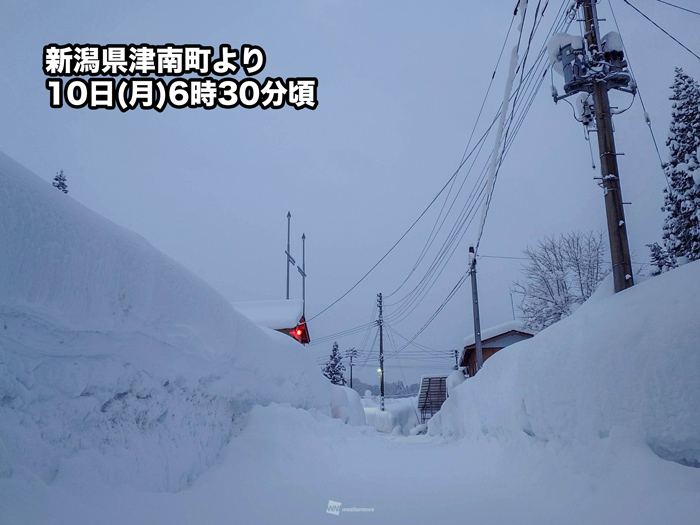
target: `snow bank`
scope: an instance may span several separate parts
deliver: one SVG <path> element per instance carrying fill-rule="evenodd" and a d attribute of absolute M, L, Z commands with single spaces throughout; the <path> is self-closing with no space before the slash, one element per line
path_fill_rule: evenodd
<path fill-rule="evenodd" d="M 612 280 L 606 280 L 599 291 L 572 315 L 528 340 L 512 345 L 491 357 L 477 376 L 457 387 L 429 424 L 429 433 L 457 437 L 490 436 L 504 441 L 525 435 L 542 443 L 556 443 L 566 446 L 593 446 L 610 438 L 645 444 L 661 458 L 700 467 L 700 324 L 696 319 L 700 304 L 700 262 L 695 262 L 639 284 L 624 292 L 612 295 Z"/>
<path fill-rule="evenodd" d="M 250 406 L 278 401 L 329 413 L 330 388 L 303 347 L 287 336 L 255 326 L 205 283 L 138 236 L 98 216 L 0 152 L 0 422 L 0 478 L 37 476 L 47 484 L 64 476 L 96 476 L 113 484 L 125 483 L 152 491 L 176 491 L 188 486 L 195 477 L 214 462 Z"/>
<path fill-rule="evenodd" d="M 365 413 L 361 399 L 358 393 L 352 388 L 336 385 L 331 385 L 331 409 L 332 417 L 341 420 L 345 423 L 355 426 L 360 425 L 366 425 Z"/>
<path fill-rule="evenodd" d="M 389 434 L 393 432 L 396 426 L 396 418 L 393 413 L 387 410 L 381 411 L 380 407 L 365 407 L 364 410 L 367 425 L 374 427 L 377 431 Z"/>
<path fill-rule="evenodd" d="M 465 382 L 467 378 L 465 374 L 466 370 L 466 367 L 461 367 L 448 375 L 446 379 L 446 387 L 448 396 L 452 394 L 458 386 Z"/>
<path fill-rule="evenodd" d="M 391 433 L 397 433 L 405 435 L 410 435 L 410 431 L 419 424 L 417 408 L 417 396 L 412 397 L 398 398 L 385 398 L 385 413 L 392 413 L 391 417 L 381 414 L 379 407 L 379 401 L 372 398 L 363 398 L 361 401 L 364 407 L 368 425 L 373 426 L 382 432 Z M 389 428 L 390 421 L 393 426 Z M 368 410 L 371 415 L 368 415 Z"/>

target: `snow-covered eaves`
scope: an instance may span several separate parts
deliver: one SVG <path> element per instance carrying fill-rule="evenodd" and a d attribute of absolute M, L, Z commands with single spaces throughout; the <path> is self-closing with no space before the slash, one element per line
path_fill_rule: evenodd
<path fill-rule="evenodd" d="M 530 335 L 534 335 L 536 333 L 531 330 L 524 328 L 520 321 L 509 321 L 509 322 L 494 326 L 481 331 L 481 338 L 482 342 L 506 334 L 510 332 L 515 331 Z M 475 344 L 475 335 L 472 333 L 463 340 L 463 347 L 466 347 Z"/>
<path fill-rule="evenodd" d="M 303 314 L 303 300 L 291 299 L 289 300 L 270 300 L 262 301 L 232 302 L 234 308 L 255 323 L 260 326 L 276 330 L 290 329 L 296 327 L 299 323 Z"/>

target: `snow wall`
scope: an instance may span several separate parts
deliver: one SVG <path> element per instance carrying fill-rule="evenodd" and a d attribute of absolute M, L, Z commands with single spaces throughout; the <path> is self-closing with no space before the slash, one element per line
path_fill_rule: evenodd
<path fill-rule="evenodd" d="M 331 411 L 333 418 L 342 420 L 346 424 L 354 426 L 366 425 L 365 412 L 359 395 L 355 390 L 345 386 L 336 385 L 332 384 Z"/>
<path fill-rule="evenodd" d="M 479 373 L 454 389 L 440 411 L 429 422 L 429 434 L 459 438 L 485 437 L 508 440 L 527 436 L 544 444 L 556 444 L 567 447 L 592 446 L 605 440 L 616 439 L 645 444 L 660 457 L 686 465 L 700 467 L 700 323 L 700 265 L 698 261 L 645 281 L 621 293 L 612 294 L 612 280 L 605 280 L 596 294 L 573 314 L 530 339 L 510 346 L 490 358 Z"/>
<path fill-rule="evenodd" d="M 330 414 L 331 388 L 303 347 L 287 336 L 254 325 L 204 282 L 139 237 L 92 212 L 0 152 L 0 422 L 0 477 L 35 476 L 48 483 L 70 470 L 152 491 L 178 491 L 188 486 L 195 477 L 214 462 L 253 405 L 281 402 Z"/>

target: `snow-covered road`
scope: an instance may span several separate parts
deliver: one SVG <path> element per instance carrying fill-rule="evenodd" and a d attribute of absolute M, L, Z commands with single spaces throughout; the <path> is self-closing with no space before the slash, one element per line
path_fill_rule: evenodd
<path fill-rule="evenodd" d="M 700 407 L 700 325 L 697 321 L 700 293 L 700 260 L 614 295 L 606 284 L 569 318 L 492 356 L 478 375 L 455 388 L 429 425 L 430 436 L 400 437 L 378 434 L 374 427 L 346 425 L 333 417 L 333 390 L 303 347 L 284 335 L 255 326 L 205 283 L 138 237 L 87 210 L 0 153 L 0 411 L 0 525 L 314 524 L 340 520 L 375 523 L 674 524 L 699 523 L 700 507 Z M 396 401 L 396 418 L 405 433 L 411 427 L 412 405 Z"/>
<path fill-rule="evenodd" d="M 367 427 L 349 427 L 318 413 L 275 404 L 254 409 L 218 464 L 194 482 L 192 488 L 175 494 L 137 491 L 127 487 L 111 488 L 98 479 L 66 476 L 48 487 L 37 480 L 28 480 L 14 501 L 24 520 L 11 523 L 192 524 L 286 523 L 293 524 L 348 522 L 367 523 L 523 523 L 551 524 L 630 523 L 692 523 L 700 513 L 700 470 L 661 460 L 646 447 L 618 447 L 612 439 L 592 450 L 573 452 L 570 447 L 545 445 L 526 435 L 506 443 L 493 439 L 447 441 L 436 436 L 386 437 Z M 341 503 L 340 516 L 327 513 L 329 500 Z M 341 508 L 371 508 L 374 512 L 352 512 Z"/>

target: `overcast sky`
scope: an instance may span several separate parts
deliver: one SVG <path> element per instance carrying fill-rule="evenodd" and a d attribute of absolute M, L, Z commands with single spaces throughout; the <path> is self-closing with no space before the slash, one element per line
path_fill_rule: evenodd
<path fill-rule="evenodd" d="M 322 1 L 208 2 L 15 2 L 0 9 L 0 149 L 47 180 L 63 168 L 73 197 L 106 217 L 138 233 L 234 301 L 285 298 L 286 211 L 292 212 L 293 255 L 300 261 L 302 231 L 307 237 L 307 317 L 312 317 L 352 286 L 410 226 L 459 165 L 511 20 L 515 1 L 376 2 L 330 0 Z M 48 44 L 148 44 L 260 45 L 268 57 L 262 77 L 318 77 L 317 110 L 197 109 L 128 112 L 50 107 L 42 66 L 42 47 Z M 596 185 L 587 141 L 569 106 L 552 102 L 548 75 L 500 171 L 480 250 L 483 255 L 515 256 L 544 236 L 605 227 L 603 191 Z M 663 178 L 638 99 L 630 110 L 614 119 L 621 175 L 631 247 L 637 262 L 648 261 L 647 244 L 661 239 Z M 668 99 L 676 65 L 700 80 L 700 62 L 619 0 L 612 0 L 626 46 L 664 157 L 671 108 Z M 388 295 L 406 279 L 428 238 L 445 198 L 440 198 L 397 249 L 359 286 L 342 301 L 309 324 L 313 339 L 369 322 L 378 291 Z M 519 277 L 519 260 L 484 258 L 478 263 L 483 327 L 511 320 L 510 283 Z M 438 280 L 409 316 L 389 326 L 408 339 L 427 321 L 466 270 L 468 245 L 476 239 L 478 213 Z M 444 352 L 457 348 L 472 329 L 470 288 L 467 283 L 416 342 Z M 634 4 L 700 54 L 699 17 L 651 0 L 635 0 Z M 403 360 L 388 359 L 386 381 L 417 381 L 422 373 L 448 372 L 453 360 L 415 360 L 418 348 L 406 348 Z M 475 136 L 480 136 L 492 120 L 502 99 L 509 56 L 517 35 L 513 29 Z M 456 213 L 447 217 L 445 228 L 403 288 L 386 302 L 390 305 L 419 282 L 456 219 Z M 538 51 L 561 2 L 552 0 L 533 41 L 533 53 Z M 371 358 L 358 374 L 364 381 L 377 382 L 376 343 Z M 343 349 L 375 339 L 364 331 L 338 340 Z M 474 170 L 455 203 L 455 212 L 465 204 L 479 170 Z M 600 3 L 601 32 L 614 30 L 607 1 Z M 315 357 L 329 354 L 331 341 L 307 347 Z M 476 167 L 483 166 L 494 140 L 490 135 Z M 301 297 L 301 279 L 293 272 L 292 297 Z M 615 95 L 612 103 L 625 108 L 632 99 L 628 95 Z M 529 34 L 536 2 L 532 1 L 525 31 Z M 678 5 L 697 7 L 697 2 L 677 0 Z M 554 83 L 562 93 L 562 79 L 554 74 Z M 580 31 L 576 22 L 568 32 Z"/>

